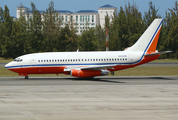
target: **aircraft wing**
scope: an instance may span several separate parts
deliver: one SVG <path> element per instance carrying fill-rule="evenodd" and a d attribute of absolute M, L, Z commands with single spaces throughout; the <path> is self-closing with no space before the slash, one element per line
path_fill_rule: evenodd
<path fill-rule="evenodd" d="M 154 52 L 149 54 L 145 54 L 145 56 L 151 56 L 155 55 L 168 53 L 173 52 L 171 51 L 165 51 L 161 52 Z"/>
<path fill-rule="evenodd" d="M 63 70 L 66 71 L 71 71 L 72 69 L 81 70 L 100 70 L 108 68 L 109 69 L 115 69 L 112 67 L 117 66 L 117 64 L 113 64 L 111 65 L 100 65 L 86 66 L 69 66 L 68 68 L 68 66 Z"/>

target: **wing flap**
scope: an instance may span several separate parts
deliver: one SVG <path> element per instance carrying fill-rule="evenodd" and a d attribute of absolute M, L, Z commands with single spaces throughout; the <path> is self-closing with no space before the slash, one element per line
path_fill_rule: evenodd
<path fill-rule="evenodd" d="M 75 66 L 71 67 L 71 66 L 65 68 L 64 71 L 71 71 L 72 69 L 81 70 L 100 70 L 108 68 L 109 69 L 115 69 L 112 67 L 117 66 L 117 64 L 113 64 L 111 65 L 100 65 L 86 66 L 77 66 L 73 67 Z"/>

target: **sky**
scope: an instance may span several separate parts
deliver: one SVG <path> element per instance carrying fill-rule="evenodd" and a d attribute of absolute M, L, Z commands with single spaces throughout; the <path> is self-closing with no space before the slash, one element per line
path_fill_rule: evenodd
<path fill-rule="evenodd" d="M 133 2 L 138 7 L 138 11 L 142 13 L 142 16 L 144 16 L 144 12 L 147 12 L 149 8 L 149 4 L 150 0 L 0 0 L 0 7 L 4 9 L 4 8 L 6 4 L 10 11 L 10 15 L 16 17 L 16 9 L 21 3 L 26 7 L 27 7 L 31 9 L 31 2 L 33 2 L 38 10 L 43 10 L 45 11 L 48 7 L 50 2 L 53 1 L 54 3 L 54 8 L 57 10 L 69 10 L 72 12 L 76 12 L 80 10 L 95 10 L 97 11 L 99 7 L 104 5 L 109 4 L 113 6 L 118 8 L 118 13 L 121 6 L 124 8 L 125 4 L 126 4 L 129 2 L 130 2 L 132 6 Z M 152 0 L 153 4 L 154 6 L 155 4 L 156 9 L 159 9 L 158 12 L 159 15 L 164 18 L 165 17 L 165 13 L 168 9 L 169 8 L 173 8 L 176 0 Z"/>

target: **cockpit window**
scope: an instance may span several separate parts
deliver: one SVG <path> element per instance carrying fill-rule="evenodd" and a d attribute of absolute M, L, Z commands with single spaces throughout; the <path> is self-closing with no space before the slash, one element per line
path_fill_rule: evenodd
<path fill-rule="evenodd" d="M 17 58 L 13 60 L 16 62 L 22 62 L 23 60 L 24 59 Z"/>

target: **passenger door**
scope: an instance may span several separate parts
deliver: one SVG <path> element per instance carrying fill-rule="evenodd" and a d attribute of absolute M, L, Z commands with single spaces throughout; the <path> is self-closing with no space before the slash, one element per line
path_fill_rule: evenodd
<path fill-rule="evenodd" d="M 31 56 L 30 59 L 31 66 L 36 66 L 36 61 L 35 56 Z"/>

